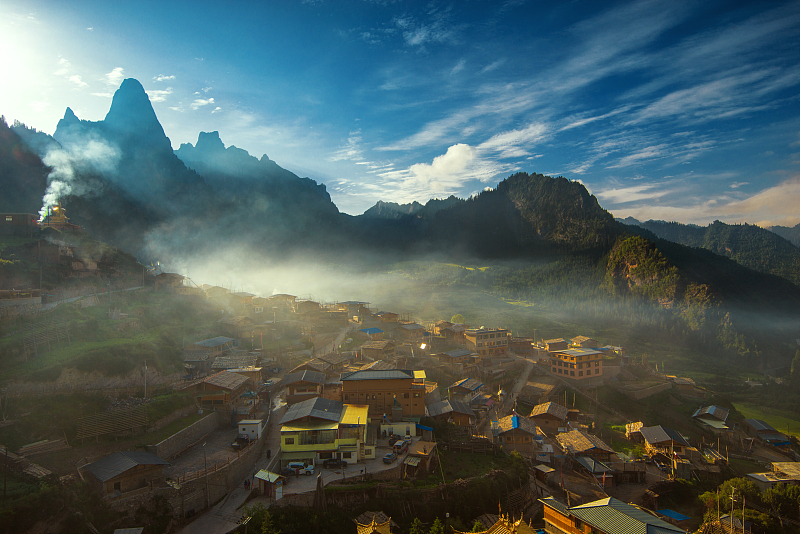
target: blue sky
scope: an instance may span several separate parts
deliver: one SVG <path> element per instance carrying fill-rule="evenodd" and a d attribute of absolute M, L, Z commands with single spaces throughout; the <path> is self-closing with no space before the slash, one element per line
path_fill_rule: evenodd
<path fill-rule="evenodd" d="M 0 113 L 52 134 L 67 105 L 82 119 L 102 120 L 121 80 L 132 76 L 143 83 L 173 147 L 196 141 L 198 132 L 218 130 L 224 142 L 270 158 L 291 171 L 324 182 L 340 210 L 357 215 L 379 200 L 407 202 L 454 194 L 464 197 L 492 186 L 515 171 L 539 172 L 581 181 L 614 215 L 704 223 L 715 221 L 794 225 L 800 221 L 800 2 L 540 2 L 512 1 L 408 2 L 374 1 L 166 2 L 4 1 L 0 6 Z"/>

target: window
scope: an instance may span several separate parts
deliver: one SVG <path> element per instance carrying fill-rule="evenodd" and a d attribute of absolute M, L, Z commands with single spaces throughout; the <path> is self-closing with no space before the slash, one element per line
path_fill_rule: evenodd
<path fill-rule="evenodd" d="M 121 482 L 115 482 L 113 488 L 114 486 L 114 490 L 119 491 L 121 491 Z M 8 216 L 7 219 L 8 221 Z"/>
<path fill-rule="evenodd" d="M 349 459 L 352 457 L 352 453 L 350 452 L 343 452 L 342 454 L 342 458 L 345 459 Z"/>
<path fill-rule="evenodd" d="M 11 222 L 13 221 L 13 217 L 11 216 L 6 216 L 5 220 L 7 221 L 5 222 Z M 116 484 L 115 485 L 116 487 Z"/>
<path fill-rule="evenodd" d="M 409 393 L 404 393 L 404 394 L 403 398 L 406 399 L 408 399 L 410 397 Z"/>
<path fill-rule="evenodd" d="M 372 396 L 373 401 L 374 400 L 376 399 L 376 395 L 374 393 Z"/>
<path fill-rule="evenodd" d="M 600 362 L 598 361 L 595 362 L 595 367 L 598 367 L 600 364 Z"/>
<path fill-rule="evenodd" d="M 292 438 L 286 437 L 284 443 L 287 445 L 293 445 L 295 442 L 293 436 Z"/>
<path fill-rule="evenodd" d="M 349 394 L 345 393 L 344 396 L 345 401 L 349 400 Z"/>
<path fill-rule="evenodd" d="M 263 307 L 259 306 L 255 306 L 257 307 L 254 307 L 254 313 L 262 313 L 263 311 Z"/>
<path fill-rule="evenodd" d="M 570 376 L 575 376 L 575 371 L 570 371 Z"/>
<path fill-rule="evenodd" d="M 579 371 L 578 374 L 578 376 L 583 376 L 583 371 Z"/>
<path fill-rule="evenodd" d="M 414 398 L 418 398 L 419 397 L 419 393 L 414 393 Z"/>
<path fill-rule="evenodd" d="M 319 459 L 321 460 L 332 459 L 333 457 L 333 453 L 329 452 L 320 452 L 319 455 Z"/>
<path fill-rule="evenodd" d="M 553 373 L 556 373 L 557 372 L 557 368 L 555 367 L 553 367 L 552 370 Z"/>

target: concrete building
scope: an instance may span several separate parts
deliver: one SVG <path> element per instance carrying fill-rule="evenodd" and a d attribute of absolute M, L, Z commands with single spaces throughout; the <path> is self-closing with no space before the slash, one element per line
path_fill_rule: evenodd
<path fill-rule="evenodd" d="M 500 328 L 467 329 L 464 334 L 468 348 L 476 352 L 483 357 L 492 357 L 505 355 L 508 351 L 511 335 L 508 329 Z"/>
<path fill-rule="evenodd" d="M 380 419 L 391 414 L 395 398 L 402 409 L 402 417 L 417 421 L 425 415 L 425 396 L 426 392 L 424 375 L 419 378 L 413 370 L 394 369 L 390 370 L 362 370 L 342 373 L 341 377 L 343 398 L 344 402 L 350 402 L 369 406 L 369 416 L 373 419 Z"/>

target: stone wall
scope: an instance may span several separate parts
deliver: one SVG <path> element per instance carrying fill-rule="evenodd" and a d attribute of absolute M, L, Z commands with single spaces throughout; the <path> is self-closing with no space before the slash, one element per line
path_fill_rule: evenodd
<path fill-rule="evenodd" d="M 615 388 L 621 393 L 634 400 L 640 400 L 664 391 L 671 389 L 673 385 L 670 381 L 646 388 L 634 390 L 623 388 Z"/>
<path fill-rule="evenodd" d="M 195 443 L 214 430 L 219 426 L 218 419 L 219 415 L 218 412 L 211 412 L 200 420 L 167 438 L 161 442 L 155 445 L 148 445 L 147 450 L 160 458 L 167 460 L 173 457 L 191 445 Z"/>

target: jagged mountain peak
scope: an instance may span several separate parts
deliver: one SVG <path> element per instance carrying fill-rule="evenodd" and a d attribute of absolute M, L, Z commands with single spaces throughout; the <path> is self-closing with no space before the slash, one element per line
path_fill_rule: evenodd
<path fill-rule="evenodd" d="M 103 122 L 104 127 L 109 130 L 125 136 L 134 136 L 155 143 L 169 142 L 157 117 L 149 98 L 142 85 L 137 79 L 129 78 L 123 81 L 113 97 L 111 106 Z"/>
<path fill-rule="evenodd" d="M 196 149 L 202 150 L 211 153 L 220 153 L 225 151 L 225 146 L 221 139 L 218 131 L 214 131 L 212 132 L 200 132 L 198 136 L 198 140 L 195 146 Z"/>

